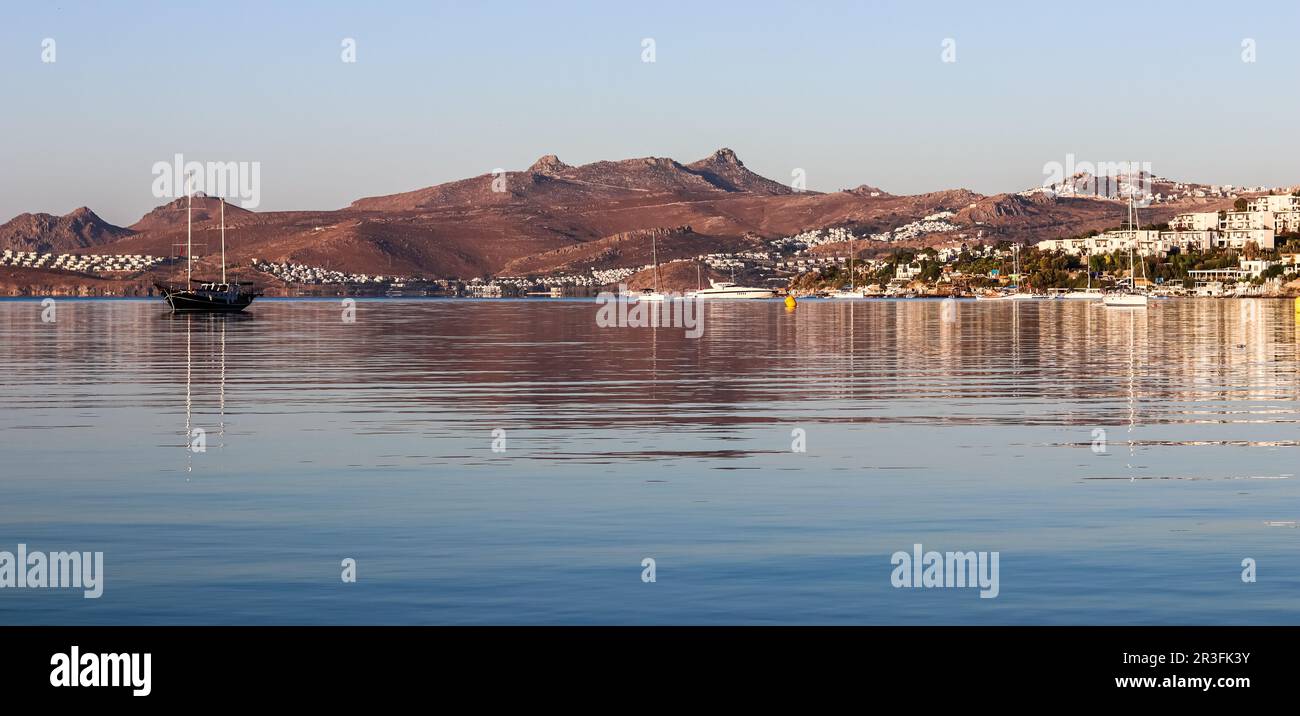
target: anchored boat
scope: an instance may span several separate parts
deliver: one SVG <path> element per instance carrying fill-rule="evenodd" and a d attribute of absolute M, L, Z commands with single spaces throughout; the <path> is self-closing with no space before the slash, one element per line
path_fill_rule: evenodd
<path fill-rule="evenodd" d="M 195 288 L 192 275 L 192 194 L 188 189 L 187 177 L 187 240 L 186 245 L 187 279 L 185 288 L 167 286 L 159 283 L 154 283 L 173 312 L 210 312 L 233 313 L 241 312 L 261 294 L 252 289 L 252 282 L 228 282 L 226 278 L 225 232 L 224 221 L 224 198 L 220 198 L 221 214 L 221 282 L 202 282 Z"/>
<path fill-rule="evenodd" d="M 776 292 L 770 288 L 749 287 L 741 286 L 728 282 L 718 282 L 710 280 L 711 287 L 707 289 L 702 289 L 695 292 L 694 297 L 702 299 L 769 299 L 776 297 Z"/>
<path fill-rule="evenodd" d="M 1147 308 L 1149 299 L 1148 295 L 1137 291 L 1137 282 L 1135 264 L 1138 225 L 1137 218 L 1137 211 L 1132 197 L 1130 195 L 1129 204 L 1129 224 L 1134 234 L 1133 240 L 1130 246 L 1130 257 L 1129 284 L 1127 290 L 1105 294 L 1102 301 L 1104 305 L 1110 307 Z M 1145 282 L 1145 260 L 1142 265 L 1143 278 Z"/>

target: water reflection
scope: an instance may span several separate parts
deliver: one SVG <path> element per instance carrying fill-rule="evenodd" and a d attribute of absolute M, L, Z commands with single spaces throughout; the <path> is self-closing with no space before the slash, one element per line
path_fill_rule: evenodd
<path fill-rule="evenodd" d="M 707 304 L 702 338 L 686 338 L 681 329 L 600 328 L 594 303 L 578 301 L 359 301 L 354 323 L 343 322 L 337 301 L 266 301 L 244 316 L 172 316 L 143 301 L 60 301 L 57 325 L 40 324 L 38 302 L 0 302 L 0 417 L 7 467 L 0 504 L 0 544 L 24 540 L 105 545 L 119 560 L 115 596 L 92 605 L 34 601 L 0 619 L 71 621 L 545 621 L 869 621 L 1296 621 L 1300 566 L 1292 531 L 1266 527 L 1296 521 L 1297 330 L 1292 305 L 1284 301 L 1160 301 L 1145 311 L 1101 308 L 1078 302 L 962 302 L 949 321 L 938 301 L 875 301 Z M 1002 551 L 1007 582 L 998 600 L 903 596 L 888 588 L 888 554 L 917 542 Z M 618 575 L 648 553 L 671 565 L 653 600 Z M 372 586 L 340 596 L 328 578 L 339 558 L 360 555 Z M 1243 595 L 1231 569 L 1241 556 L 1268 557 L 1272 582 Z M 791 428 L 807 430 L 807 453 L 791 452 Z M 1096 428 L 1112 436 L 1108 454 L 1091 450 Z M 1155 596 L 1141 587 L 1152 580 L 1183 587 Z M 194 429 L 207 430 L 206 452 L 190 450 Z M 509 438 L 505 453 L 490 448 L 496 428 Z"/>
<path fill-rule="evenodd" d="M 205 314 L 165 312 L 159 315 L 161 320 L 173 322 L 182 326 L 185 333 L 184 428 L 181 445 L 186 454 L 186 473 L 193 473 L 193 456 L 197 453 L 204 453 L 210 447 L 225 448 L 226 335 L 227 325 L 234 323 L 247 323 L 256 319 L 252 314 Z M 216 372 L 217 412 L 216 445 L 208 444 L 208 429 L 193 425 L 193 382 L 195 355 L 193 334 L 197 331 L 201 334 L 200 339 L 204 344 L 200 349 L 208 354 L 199 356 L 201 363 L 200 368 Z"/>

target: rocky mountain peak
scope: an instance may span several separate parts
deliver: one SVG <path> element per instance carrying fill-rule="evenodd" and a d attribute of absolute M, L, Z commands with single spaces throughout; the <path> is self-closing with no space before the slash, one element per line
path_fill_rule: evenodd
<path fill-rule="evenodd" d="M 715 164 L 721 164 L 737 166 L 744 166 L 732 149 L 724 147 L 717 150 L 706 160 Z"/>
<path fill-rule="evenodd" d="M 535 173 L 551 175 L 559 173 L 572 168 L 560 160 L 556 154 L 547 154 L 538 159 L 534 164 L 529 167 L 529 171 Z"/>

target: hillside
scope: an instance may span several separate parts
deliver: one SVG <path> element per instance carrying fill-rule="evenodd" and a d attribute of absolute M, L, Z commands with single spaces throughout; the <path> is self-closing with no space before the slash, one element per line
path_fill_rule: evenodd
<path fill-rule="evenodd" d="M 734 152 L 725 148 L 690 164 L 659 157 L 601 161 L 573 167 L 552 154 L 543 156 L 526 169 L 463 179 L 402 193 L 358 199 L 344 209 L 328 211 L 255 212 L 226 205 L 227 247 L 230 265 L 246 266 L 254 258 L 274 263 L 293 263 L 355 273 L 461 278 L 590 271 L 596 269 L 649 264 L 649 236 L 658 236 L 661 261 L 703 254 L 763 249 L 763 241 L 830 227 L 847 227 L 862 235 L 914 227 L 898 236 L 901 245 L 923 245 L 952 238 L 1027 241 L 1077 234 L 1118 225 L 1126 213 L 1123 202 L 1040 190 L 985 196 L 962 188 L 900 196 L 866 185 L 834 193 L 798 192 L 749 170 Z M 185 243 L 185 199 L 158 206 L 127 228 L 111 226 L 84 207 L 63 217 L 25 213 L 0 227 L 0 248 L 25 251 L 178 255 Z M 198 194 L 193 200 L 195 254 L 211 263 L 219 251 L 218 201 Z M 1179 211 L 1224 209 L 1231 201 L 1189 198 L 1143 210 L 1144 223 L 1161 223 Z M 948 229 L 928 235 L 924 218 L 943 211 Z M 892 243 L 876 241 L 858 250 L 888 250 Z M 843 252 L 840 247 L 828 244 L 814 252 Z"/>
<path fill-rule="evenodd" d="M 0 226 L 0 248 L 26 252 L 51 253 L 74 252 L 106 245 L 133 234 L 131 230 L 115 226 L 104 221 L 87 207 L 81 207 L 63 216 L 40 213 L 24 213 Z"/>

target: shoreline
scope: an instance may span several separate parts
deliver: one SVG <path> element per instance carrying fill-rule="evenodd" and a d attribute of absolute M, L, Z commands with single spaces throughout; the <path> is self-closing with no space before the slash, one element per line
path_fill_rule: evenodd
<path fill-rule="evenodd" d="M 305 302 L 320 303 L 350 299 L 360 302 L 507 302 L 598 303 L 598 296 L 509 296 L 499 297 L 477 296 L 373 296 L 338 294 L 334 296 L 265 296 L 258 299 L 257 304 Z M 948 300 L 975 303 L 992 303 L 1018 305 L 1025 303 L 1100 305 L 1101 300 L 1038 298 L 1013 301 L 983 302 L 975 296 L 874 296 L 848 299 L 816 296 L 794 296 L 800 303 L 823 304 L 845 304 L 883 302 L 942 302 Z M 30 303 L 39 304 L 48 298 L 69 302 L 111 302 L 164 303 L 162 296 L 113 296 L 39 294 L 22 296 L 0 296 L 0 303 Z M 1208 301 L 1263 300 L 1296 301 L 1300 296 L 1282 295 L 1278 296 L 1176 296 L 1153 298 L 1155 302 L 1174 301 Z M 765 299 L 704 299 L 705 303 L 713 305 L 762 304 L 784 305 L 785 296 Z"/>

